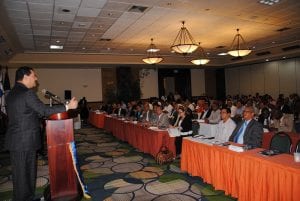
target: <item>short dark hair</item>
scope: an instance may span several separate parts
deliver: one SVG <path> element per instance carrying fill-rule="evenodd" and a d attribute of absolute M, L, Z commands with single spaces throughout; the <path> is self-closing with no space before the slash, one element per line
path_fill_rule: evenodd
<path fill-rule="evenodd" d="M 227 107 L 225 107 L 220 110 L 226 110 L 227 114 L 230 113 L 231 115 L 231 109 Z"/>
<path fill-rule="evenodd" d="M 16 70 L 15 79 L 16 82 L 19 81 L 23 80 L 24 76 L 25 75 L 29 76 L 31 73 L 32 70 L 33 72 L 33 68 L 25 66 L 21 66 L 23 67 L 20 67 Z"/>

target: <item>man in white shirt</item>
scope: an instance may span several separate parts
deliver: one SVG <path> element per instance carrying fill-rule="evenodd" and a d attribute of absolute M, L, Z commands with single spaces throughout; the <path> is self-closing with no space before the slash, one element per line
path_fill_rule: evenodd
<path fill-rule="evenodd" d="M 237 108 L 233 103 L 231 99 L 228 99 L 227 102 L 227 107 L 230 108 L 231 112 L 231 117 L 235 117 Z"/>
<path fill-rule="evenodd" d="M 221 119 L 222 119 L 218 124 L 217 131 L 215 137 L 216 140 L 223 143 L 229 141 L 229 137 L 230 137 L 233 131 L 236 127 L 236 123 L 230 118 L 231 114 L 231 112 L 230 108 L 224 108 L 222 109 L 221 110 Z"/>
<path fill-rule="evenodd" d="M 214 124 L 219 123 L 219 122 L 221 118 L 219 107 L 217 103 L 215 101 L 211 106 L 212 110 L 210 115 L 206 121 L 206 123 L 212 123 Z"/>

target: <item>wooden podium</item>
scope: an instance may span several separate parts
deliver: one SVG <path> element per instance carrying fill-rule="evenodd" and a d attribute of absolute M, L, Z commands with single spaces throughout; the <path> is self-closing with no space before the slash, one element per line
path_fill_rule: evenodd
<path fill-rule="evenodd" d="M 47 142 L 48 152 L 49 176 L 50 180 L 50 192 L 44 193 L 45 200 L 58 201 L 71 201 L 80 200 L 82 195 L 81 189 L 79 188 L 78 181 L 76 174 L 74 170 L 72 158 L 69 148 L 69 143 L 74 141 L 73 124 L 73 119 L 66 119 L 62 120 L 47 120 L 46 124 Z"/>

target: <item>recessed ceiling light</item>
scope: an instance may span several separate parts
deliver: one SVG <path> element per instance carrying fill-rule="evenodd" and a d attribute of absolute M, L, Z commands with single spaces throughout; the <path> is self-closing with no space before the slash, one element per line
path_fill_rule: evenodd
<path fill-rule="evenodd" d="M 281 58 L 286 59 L 286 57 L 284 56 Z"/>
<path fill-rule="evenodd" d="M 257 47 L 253 46 L 252 49 L 255 49 Z"/>
<path fill-rule="evenodd" d="M 277 42 L 273 41 L 272 40 L 272 44 L 275 44 Z"/>
<path fill-rule="evenodd" d="M 83 47 L 82 46 L 82 50 L 85 50 L 87 48 Z"/>
<path fill-rule="evenodd" d="M 63 46 L 54 45 L 50 45 L 50 49 L 63 49 Z"/>
<path fill-rule="evenodd" d="M 209 55 L 211 53 L 208 52 L 205 54 Z"/>
<path fill-rule="evenodd" d="M 270 60 L 268 59 L 264 60 L 268 62 Z"/>
<path fill-rule="evenodd" d="M 222 52 L 217 54 L 220 56 L 224 56 L 229 54 L 228 53 Z"/>
<path fill-rule="evenodd" d="M 56 43 L 60 43 L 60 40 L 56 40 Z"/>
<path fill-rule="evenodd" d="M 108 47 L 107 50 L 110 51 L 112 49 Z"/>
<path fill-rule="evenodd" d="M 174 49 L 173 51 L 172 49 L 171 53 L 175 53 Z"/>

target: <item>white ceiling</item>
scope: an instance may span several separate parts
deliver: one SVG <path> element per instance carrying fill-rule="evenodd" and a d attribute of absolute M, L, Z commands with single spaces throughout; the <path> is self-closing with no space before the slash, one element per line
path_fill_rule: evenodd
<path fill-rule="evenodd" d="M 0 31 L 6 42 L 0 43 L 1 59 L 9 58 L 13 60 L 12 54 L 21 53 L 40 53 L 55 52 L 92 54 L 131 55 L 143 56 L 150 42 L 150 38 L 154 38 L 154 42 L 161 51 L 161 55 L 169 58 L 181 56 L 170 52 L 170 48 L 181 26 L 181 21 L 184 20 L 187 28 L 197 42 L 201 42 L 201 46 L 208 52 L 211 59 L 210 65 L 216 66 L 247 62 L 258 62 L 267 57 L 275 59 L 300 55 L 300 49 L 291 51 L 282 51 L 282 47 L 300 45 L 300 0 L 282 0 L 277 4 L 270 6 L 258 3 L 258 0 L 124 0 L 2 0 L 0 8 L 1 15 L 0 24 Z M 253 48 L 254 52 L 241 61 L 232 61 L 230 56 L 218 56 L 217 53 L 229 51 L 231 43 L 238 27 L 249 47 Z M 133 5 L 148 7 L 144 12 L 128 12 Z M 48 46 L 52 44 L 65 46 L 63 50 L 50 50 Z M 256 56 L 256 52 L 270 51 L 271 55 L 263 56 Z M 4 50 L 11 49 L 12 55 L 7 55 Z M 285 31 L 275 31 L 283 28 L 291 28 Z M 219 46 L 226 46 L 223 48 L 215 48 Z M 191 65 L 187 60 L 186 64 Z M 62 11 L 67 9 L 69 12 Z M 107 41 L 104 39 L 112 39 Z"/>

